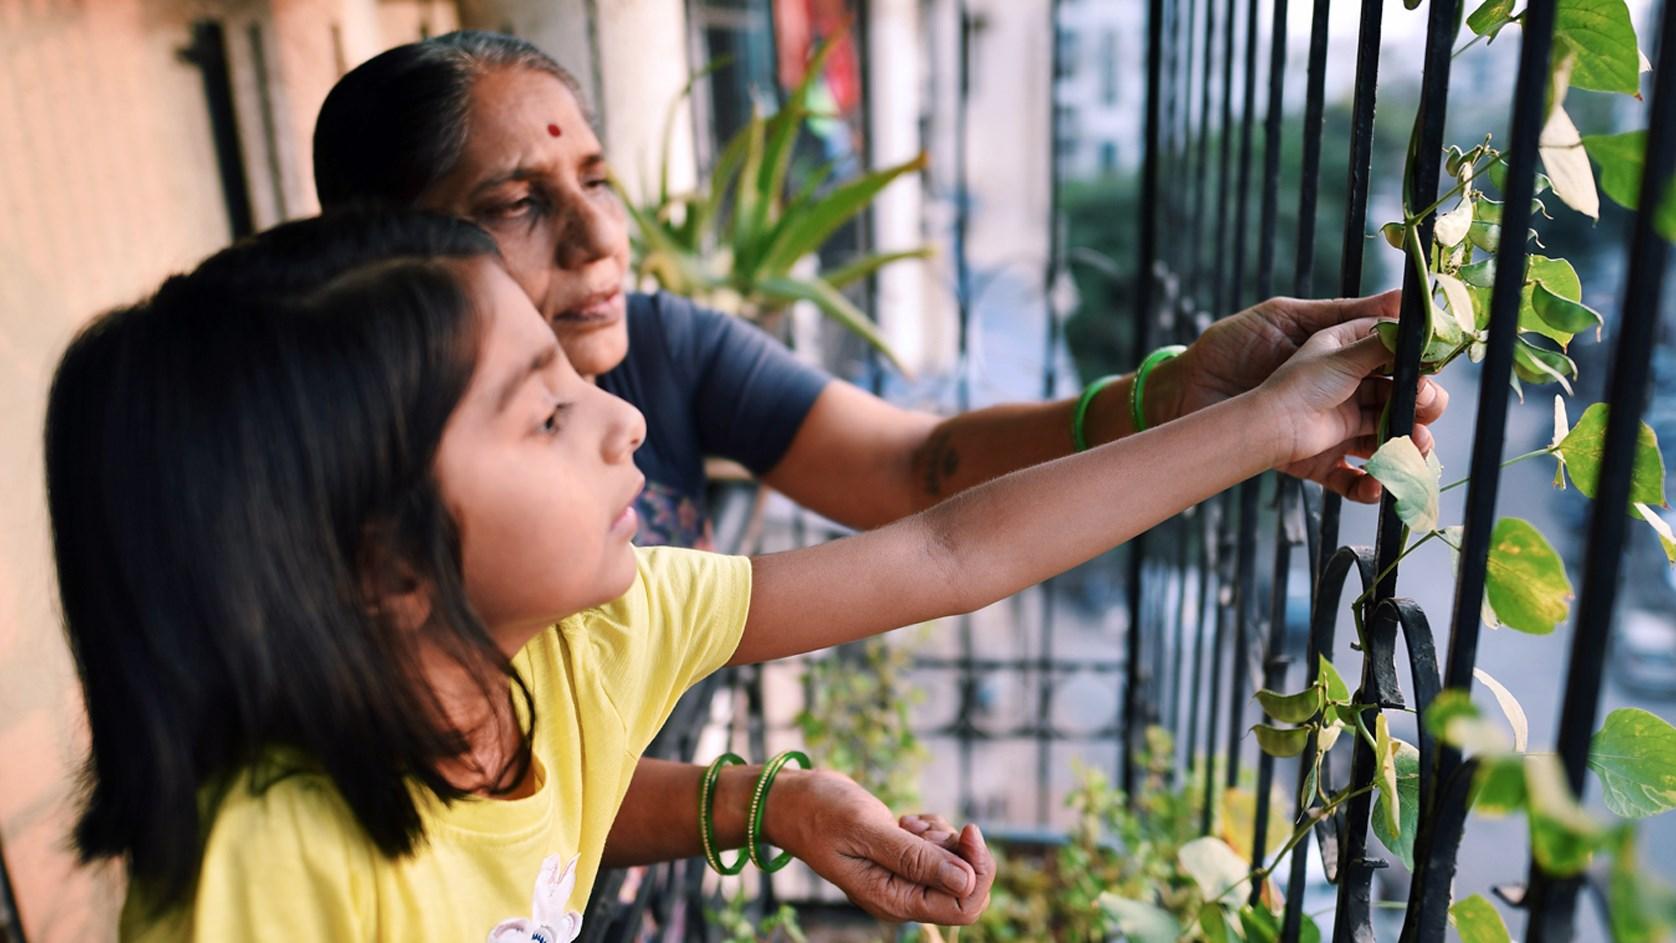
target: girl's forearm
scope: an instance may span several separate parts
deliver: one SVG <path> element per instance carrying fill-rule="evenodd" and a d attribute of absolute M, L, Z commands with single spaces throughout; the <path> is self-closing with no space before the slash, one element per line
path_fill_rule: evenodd
<path fill-rule="evenodd" d="M 630 867 L 699 856 L 703 853 L 699 832 L 697 800 L 704 766 L 645 758 L 639 762 L 607 838 L 601 865 L 605 867 Z M 729 849 L 743 847 L 751 790 L 761 766 L 729 766 L 719 775 L 713 813 L 718 847 Z"/>
<path fill-rule="evenodd" d="M 1132 538 L 1180 511 L 1276 464 L 1289 444 L 1276 441 L 1278 425 L 1268 400 L 1260 392 L 1239 396 L 1164 425 L 1073 456 L 1018 471 L 965 492 L 922 513 L 879 530 L 808 549 L 757 558 L 748 626 L 733 663 L 767 660 L 846 642 L 900 626 L 974 610 L 1064 571 Z"/>

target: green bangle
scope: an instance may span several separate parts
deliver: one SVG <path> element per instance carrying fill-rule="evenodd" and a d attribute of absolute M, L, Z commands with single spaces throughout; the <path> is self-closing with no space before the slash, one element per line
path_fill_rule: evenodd
<path fill-rule="evenodd" d="M 700 832 L 704 857 L 712 869 L 724 876 L 735 875 L 743 870 L 747 856 L 742 850 L 731 865 L 724 863 L 715 845 L 713 810 L 716 783 L 723 768 L 732 765 L 743 765 L 746 761 L 736 754 L 729 752 L 721 755 L 707 768 L 701 781 L 699 814 Z"/>
<path fill-rule="evenodd" d="M 1108 375 L 1090 382 L 1085 388 L 1074 411 L 1072 427 L 1072 436 L 1075 451 L 1080 452 L 1088 448 L 1084 427 L 1085 418 L 1090 405 L 1097 394 L 1111 384 L 1121 379 L 1120 375 Z"/>
<path fill-rule="evenodd" d="M 789 762 L 796 761 L 802 769 L 810 769 L 812 764 L 808 756 L 800 751 L 788 750 L 777 755 L 764 766 L 753 791 L 748 827 L 746 848 L 752 862 L 765 873 L 772 873 L 785 867 L 793 859 L 791 853 L 783 852 L 771 861 L 765 861 L 768 846 L 761 841 L 763 822 L 768 791 L 780 770 Z"/>
<path fill-rule="evenodd" d="M 1135 431 L 1140 432 L 1146 429 L 1145 415 L 1143 407 L 1143 390 L 1147 375 L 1154 367 L 1183 353 L 1186 349 L 1185 345 L 1169 345 L 1155 350 L 1142 361 L 1135 373 L 1130 396 L 1131 417 Z"/>

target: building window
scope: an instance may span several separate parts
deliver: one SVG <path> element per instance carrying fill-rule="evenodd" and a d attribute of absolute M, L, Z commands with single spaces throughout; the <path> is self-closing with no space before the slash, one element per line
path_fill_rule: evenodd
<path fill-rule="evenodd" d="M 1071 77 L 1076 71 L 1079 35 L 1074 31 L 1061 25 L 1056 28 L 1056 78 L 1062 79 Z"/>
<path fill-rule="evenodd" d="M 1115 30 L 1105 30 L 1101 36 L 1100 68 L 1101 72 L 1101 102 L 1106 105 L 1116 105 L 1118 98 L 1118 69 L 1117 36 Z"/>
<path fill-rule="evenodd" d="M 1115 141 L 1105 140 L 1099 143 L 1098 159 L 1100 172 L 1103 176 L 1113 176 L 1117 169 L 1117 146 Z"/>

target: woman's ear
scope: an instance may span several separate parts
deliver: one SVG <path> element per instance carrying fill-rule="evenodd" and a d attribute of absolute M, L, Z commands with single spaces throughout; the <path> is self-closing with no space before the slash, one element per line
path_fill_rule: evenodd
<path fill-rule="evenodd" d="M 367 614 L 403 632 L 419 630 L 428 622 L 432 609 L 432 586 L 397 549 L 392 528 L 370 525 L 364 531 L 358 558 L 362 601 Z"/>

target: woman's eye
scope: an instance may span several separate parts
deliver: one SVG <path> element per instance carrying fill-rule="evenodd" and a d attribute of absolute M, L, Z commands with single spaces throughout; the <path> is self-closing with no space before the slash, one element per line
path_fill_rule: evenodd
<path fill-rule="evenodd" d="M 525 197 L 520 199 L 492 207 L 484 214 L 496 219 L 514 219 L 526 214 L 536 207 L 536 200 L 532 197 Z"/>

